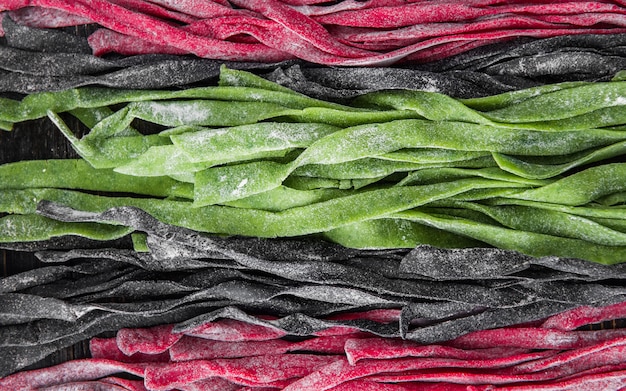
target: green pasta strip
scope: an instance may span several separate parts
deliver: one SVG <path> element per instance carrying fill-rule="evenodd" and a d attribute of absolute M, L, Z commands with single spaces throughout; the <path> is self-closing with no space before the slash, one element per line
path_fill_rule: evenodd
<path fill-rule="evenodd" d="M 48 240 L 55 237 L 70 235 L 80 236 L 96 240 L 110 240 L 120 238 L 127 235 L 133 231 L 127 227 L 95 223 L 71 223 L 61 222 L 41 216 L 33 214 L 25 215 L 10 215 L 0 218 L 0 243 L 23 242 L 39 241 Z"/>
<path fill-rule="evenodd" d="M 526 159 L 518 157 L 497 153 L 493 153 L 493 157 L 499 167 L 504 170 L 522 177 L 532 179 L 546 179 L 560 175 L 572 169 L 583 165 L 608 159 L 626 154 L 626 142 L 619 142 L 608 146 L 580 152 L 568 156 L 569 162 L 558 164 L 549 164 L 549 161 L 545 164 L 530 162 Z M 544 158 L 543 160 L 549 160 Z"/>
<path fill-rule="evenodd" d="M 399 161 L 424 164 L 445 163 L 447 164 L 466 161 L 484 157 L 489 157 L 492 155 L 488 152 L 476 151 L 461 151 L 449 149 L 431 148 L 421 148 L 417 149 L 403 149 L 387 153 L 377 156 L 378 159 Z"/>
<path fill-rule="evenodd" d="M 149 177 L 170 175 L 182 175 L 204 170 L 214 165 L 225 163 L 220 161 L 214 162 L 196 162 L 191 159 L 188 154 L 175 145 L 163 145 L 161 146 L 153 146 L 149 148 L 142 154 L 135 159 L 115 168 L 114 171 L 119 173 L 137 177 Z"/>
<path fill-rule="evenodd" d="M 526 206 L 487 206 L 474 203 L 460 203 L 454 205 L 482 212 L 504 226 L 517 230 L 539 233 L 562 237 L 578 239 L 597 244 L 611 246 L 626 246 L 626 234 L 607 227 L 590 219 L 557 211 L 543 210 Z"/>
<path fill-rule="evenodd" d="M 580 172 L 576 173 L 552 183 L 538 188 L 519 193 L 512 197 L 525 200 L 543 202 L 571 206 L 583 205 L 591 202 L 601 197 L 626 190 L 626 163 L 613 163 L 590 168 Z"/>
<path fill-rule="evenodd" d="M 460 99 L 461 102 L 467 106 L 476 110 L 487 111 L 497 110 L 526 101 L 535 97 L 557 91 L 565 90 L 591 84 L 586 82 L 565 82 L 563 83 L 551 84 L 520 90 L 508 92 L 496 95 L 478 98 Z"/>
<path fill-rule="evenodd" d="M 598 204 L 594 204 L 587 206 L 571 206 L 558 204 L 554 203 L 534 201 L 530 201 L 514 198 L 516 193 L 514 193 L 501 198 L 496 196 L 489 200 L 489 205 L 517 205 L 528 206 L 545 210 L 550 210 L 562 212 L 578 216 L 582 216 L 592 218 L 602 218 L 626 220 L 626 207 L 621 206 L 613 207 L 606 207 Z"/>
<path fill-rule="evenodd" d="M 227 128 L 211 129 L 206 129 L 170 136 L 173 144 L 186 153 L 192 161 L 200 162 L 211 161 L 235 162 L 239 160 L 248 160 L 250 156 L 257 156 L 261 157 L 264 152 L 282 151 L 297 148 L 306 148 L 316 141 L 339 130 L 339 128 L 325 124 L 313 123 L 279 123 L 269 122 Z"/>
<path fill-rule="evenodd" d="M 118 174 L 108 169 L 102 170 L 93 169 L 85 160 L 66 159 L 64 160 L 46 160 L 24 161 L 0 165 L 0 189 L 56 188 L 67 189 L 75 189 L 95 191 L 130 193 L 160 197 L 168 197 L 172 196 L 188 198 L 193 198 L 193 185 L 185 183 L 181 183 L 167 177 L 139 178 Z"/>
<path fill-rule="evenodd" d="M 484 247 L 485 244 L 469 238 L 407 220 L 384 218 L 364 221 L 343 226 L 329 231 L 323 234 L 324 238 L 350 248 L 376 249 L 411 248 L 425 244 L 446 248 Z"/>
<path fill-rule="evenodd" d="M 453 180 L 463 178 L 478 177 L 503 181 L 529 186 L 541 186 L 546 185 L 552 182 L 547 180 L 538 180 L 528 179 L 515 175 L 509 173 L 496 167 L 490 167 L 477 169 L 473 169 L 446 167 L 440 168 L 431 168 L 418 170 L 408 174 L 406 178 L 399 182 L 398 185 L 415 185 L 435 183 Z"/>
<path fill-rule="evenodd" d="M 522 123 L 565 119 L 585 114 L 601 109 L 614 106 L 624 108 L 626 104 L 626 83 L 621 81 L 602 83 L 593 83 L 570 88 L 561 89 L 551 92 L 538 95 L 518 103 L 511 104 L 505 107 L 490 111 L 484 115 L 493 121 L 507 123 Z"/>
<path fill-rule="evenodd" d="M 499 227 L 459 218 L 435 216 L 417 211 L 406 211 L 392 215 L 396 218 L 401 218 L 421 223 L 432 227 L 467 236 L 484 242 L 499 248 L 518 251 L 535 257 L 550 256 L 555 256 L 584 259 L 604 264 L 616 264 L 626 261 L 626 246 L 607 246 L 595 244 L 580 240 Z"/>
<path fill-rule="evenodd" d="M 285 180 L 283 184 L 288 187 L 300 190 L 331 189 L 335 188 L 338 189 L 359 189 L 382 180 L 386 177 L 381 177 L 362 179 L 356 179 L 342 180 L 326 178 L 312 177 L 303 177 L 292 175 Z"/>
<path fill-rule="evenodd" d="M 406 172 L 420 169 L 425 167 L 424 165 L 415 163 L 400 162 L 370 158 L 361 159 L 337 164 L 311 164 L 302 166 L 293 171 L 294 175 L 309 177 L 318 177 L 344 180 L 355 179 L 364 179 L 382 177 L 390 175 L 397 172 Z"/>
<path fill-rule="evenodd" d="M 330 188 L 307 190 L 298 190 L 284 186 L 280 186 L 272 190 L 252 196 L 227 203 L 224 205 L 239 208 L 254 209 L 278 212 L 292 208 L 305 206 L 319 202 L 323 202 L 328 200 L 353 194 L 353 191 Z"/>
<path fill-rule="evenodd" d="M 469 108 L 457 100 L 442 94 L 422 91 L 398 90 L 389 91 L 375 92 L 363 95 L 354 100 L 354 104 L 361 105 L 366 107 L 370 106 L 414 111 L 424 118 L 434 121 L 451 121 L 466 122 L 489 125 L 494 125 L 494 123 L 475 110 Z"/>
<path fill-rule="evenodd" d="M 145 153 L 150 147 L 170 144 L 169 140 L 157 135 L 113 137 L 93 140 L 77 139 L 73 133 L 58 115 L 50 111 L 48 116 L 70 142 L 79 155 L 95 168 L 103 169 L 106 168 L 112 168 L 123 165 Z"/>

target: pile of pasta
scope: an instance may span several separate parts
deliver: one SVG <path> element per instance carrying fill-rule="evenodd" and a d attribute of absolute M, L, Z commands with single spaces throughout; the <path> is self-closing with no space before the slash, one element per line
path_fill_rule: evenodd
<path fill-rule="evenodd" d="M 0 239 L 5 266 L 0 285 L 0 385 L 6 389 L 216 390 L 509 389 L 513 390 L 620 389 L 626 387 L 624 341 L 626 254 L 626 73 L 626 14 L 623 1 L 569 1 L 560 3 L 486 0 L 469 1 L 310 1 L 12 0 L 0 3 Z M 28 157 L 22 139 L 46 146 L 46 138 L 63 136 L 64 148 L 46 152 L 47 160 Z M 79 349 L 78 360 L 49 366 L 70 349 Z M 30 253 L 32 266 L 15 264 Z"/>

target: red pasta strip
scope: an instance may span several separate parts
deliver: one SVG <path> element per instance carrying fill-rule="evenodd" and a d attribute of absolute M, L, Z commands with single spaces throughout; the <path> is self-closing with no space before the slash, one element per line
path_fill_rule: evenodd
<path fill-rule="evenodd" d="M 211 340 L 232 342 L 241 341 L 262 341 L 276 339 L 284 337 L 287 334 L 281 330 L 259 325 L 251 324 L 239 321 L 228 319 L 222 319 L 215 322 L 207 323 L 192 330 L 185 332 L 185 335 L 194 336 Z"/>
<path fill-rule="evenodd" d="M 29 390 L 74 382 L 86 381 L 100 378 L 117 373 L 124 372 L 134 375 L 143 376 L 146 364 L 140 364 L 122 363 L 110 360 L 96 359 L 82 359 L 66 362 L 52 367 L 17 373 L 4 378 L 0 380 L 0 389 L 16 391 L 23 390 Z"/>
<path fill-rule="evenodd" d="M 441 382 L 437 383 L 427 383 L 417 382 L 393 384 L 394 383 L 383 383 L 366 380 L 353 380 L 329 389 L 332 391 L 376 391 L 380 390 L 389 391 L 482 391 L 493 390 L 493 386 L 469 386 L 458 384 Z"/>
<path fill-rule="evenodd" d="M 561 313 L 548 318 L 541 326 L 544 328 L 563 330 L 573 330 L 583 326 L 621 318 L 626 318 L 626 302 L 622 302 L 616 304 L 603 307 L 599 307 L 583 306 L 567 311 Z"/>
<path fill-rule="evenodd" d="M 268 47 L 274 48 L 305 60 L 317 63 L 329 63 L 346 57 L 340 57 L 319 49 L 296 33 L 290 30 L 284 28 L 275 22 L 249 18 L 248 21 L 241 23 L 234 23 L 232 18 L 226 23 L 222 23 L 210 28 L 215 33 L 223 37 L 233 36 L 239 34 L 246 34 L 251 36 Z M 205 35 L 208 31 L 202 28 L 202 24 L 214 24 L 213 20 L 205 20 L 191 26 L 196 34 Z M 361 56 L 358 58 L 368 58 L 372 56 Z"/>
<path fill-rule="evenodd" d="M 551 28 L 560 27 L 554 22 L 540 21 L 526 16 L 512 15 L 495 15 L 497 16 L 467 22 L 449 23 L 428 23 L 391 30 L 385 30 L 358 28 L 338 27 L 330 30 L 342 40 L 358 43 L 362 42 L 366 44 L 381 43 L 385 43 L 390 42 L 397 46 L 411 44 L 424 39 L 457 34 L 493 30 L 515 28 Z"/>
<path fill-rule="evenodd" d="M 322 337 L 336 336 L 347 335 L 351 336 L 360 333 L 360 330 L 357 328 L 345 326 L 335 326 L 322 330 L 313 333 L 315 336 Z"/>
<path fill-rule="evenodd" d="M 626 385 L 626 371 L 620 371 L 618 372 L 611 372 L 600 374 L 578 377 L 571 380 L 547 383 L 527 385 L 498 387 L 497 390 L 506 391 L 567 391 L 590 390 L 623 390 Z"/>
<path fill-rule="evenodd" d="M 244 43 L 247 45 L 254 46 L 256 51 L 262 55 L 265 50 L 273 50 L 267 45 L 257 43 L 256 36 L 268 40 L 270 45 L 277 44 L 302 56 L 319 59 L 325 62 L 333 57 L 319 50 L 301 39 L 296 35 L 280 29 L 275 22 L 240 15 L 238 16 L 223 17 L 203 20 L 181 28 L 183 30 L 193 34 L 217 40 L 221 42 L 231 38 L 239 36 L 238 41 L 244 41 L 241 37 L 247 37 L 243 34 L 253 33 L 250 37 L 254 43 Z M 90 45 L 95 55 L 101 55 L 112 52 L 128 55 L 155 53 L 170 54 L 190 54 L 176 47 L 159 45 L 139 38 L 104 29 L 101 29 L 90 35 L 88 39 Z M 284 33 L 291 36 L 281 43 L 277 37 L 273 37 L 271 30 L 279 35 Z M 291 55 L 283 51 L 283 59 L 296 58 L 295 54 Z M 301 45 L 303 51 L 295 50 Z"/>
<path fill-rule="evenodd" d="M 500 347 L 497 344 L 491 345 L 495 347 L 483 349 L 464 350 L 452 347 L 437 345 L 421 345 L 414 342 L 396 339 L 374 338 L 365 338 L 361 339 L 350 339 L 345 342 L 345 351 L 348 361 L 352 364 L 364 359 L 378 359 L 380 360 L 404 357 L 422 357 L 449 358 L 465 360 L 469 360 L 492 359 L 526 353 L 529 350 L 516 348 Z M 546 355 L 552 354 L 549 351 Z"/>
<path fill-rule="evenodd" d="M 515 369 L 515 373 L 521 373 L 545 371 L 554 368 L 565 368 L 570 371 L 576 365 L 579 369 L 571 373 L 574 373 L 599 366 L 624 363 L 626 366 L 626 337 L 616 339 L 592 346 L 568 351 L 542 359 L 527 363 L 518 365 Z"/>
<path fill-rule="evenodd" d="M 542 383 L 559 381 L 552 372 L 518 375 L 505 375 L 499 374 L 442 370 L 443 371 L 425 371 L 421 373 L 403 374 L 379 375 L 372 376 L 367 378 L 369 380 L 379 382 L 445 382 L 476 386 L 488 384 L 491 385 L 505 385 L 519 383 L 531 383 L 533 387 Z M 617 375 L 623 386 L 626 379 L 626 375 Z M 497 386 L 496 390 L 503 389 Z M 329 388 L 323 388 L 319 390 L 325 390 Z M 301 388 L 303 391 L 309 389 Z M 564 388 L 553 388 L 561 390 Z M 536 388 L 526 388 L 533 390 Z M 511 386 L 510 389 L 516 389 Z M 617 388 L 608 388 L 614 390 Z"/>
<path fill-rule="evenodd" d="M 291 5 L 297 5 L 295 6 L 304 5 L 311 5 L 323 3 L 328 2 L 328 0 L 283 0 L 284 3 Z"/>
<path fill-rule="evenodd" d="M 62 10 L 38 7 L 28 7 L 9 12 L 10 18 L 17 23 L 23 25 L 36 28 L 59 28 L 63 27 L 83 25 L 92 23 L 92 21 L 88 18 L 72 14 Z"/>
<path fill-rule="evenodd" d="M 98 391 L 102 390 L 111 391 L 129 391 L 129 389 L 125 387 L 120 385 L 112 384 L 100 381 L 95 380 L 93 381 L 88 381 L 74 382 L 57 385 L 49 386 L 51 387 L 40 388 L 37 390 L 48 391 Z"/>
<path fill-rule="evenodd" d="M 269 355 L 275 355 L 287 353 L 292 343 L 279 339 L 264 341 L 236 342 L 231 342 L 215 341 L 193 337 L 184 337 L 170 348 L 169 353 L 172 361 L 208 360 L 222 358 L 236 358 Z"/>
<path fill-rule="evenodd" d="M 339 335 L 341 336 L 319 337 L 297 342 L 290 342 L 280 339 L 264 341 L 232 342 L 215 341 L 192 337 L 184 337 L 170 348 L 169 353 L 172 361 L 208 360 L 222 358 L 235 358 L 283 354 L 291 352 L 314 352 L 320 354 L 345 354 L 344 347 L 347 340 L 354 340 L 354 335 Z"/>
<path fill-rule="evenodd" d="M 150 0 L 151 3 L 155 3 L 174 10 L 199 18 L 212 18 L 224 16 L 238 15 L 242 13 L 242 11 L 233 9 L 228 3 L 227 1 L 222 2 L 207 0 Z"/>
<path fill-rule="evenodd" d="M 164 54 L 181 55 L 190 54 L 189 52 L 175 47 L 163 45 L 159 45 L 134 37 L 118 33 L 114 31 L 106 29 L 98 29 L 88 37 L 88 42 L 95 56 L 101 56 L 108 53 L 113 52 L 124 55 L 133 55 L 159 53 Z"/>
<path fill-rule="evenodd" d="M 545 15 L 537 16 L 536 19 L 552 23 L 569 24 L 575 26 L 591 26 L 599 24 L 609 24 L 622 27 L 626 26 L 626 14 L 606 13 L 587 13 L 580 15 Z"/>
<path fill-rule="evenodd" d="M 463 349 L 476 349 L 493 347 L 497 346 L 504 347 L 534 349 L 575 349 L 593 345 L 599 343 L 621 337 L 626 337 L 626 329 L 587 331 L 563 331 L 538 328 L 511 327 L 513 328 L 506 328 L 475 331 L 459 337 L 446 344 Z"/>
<path fill-rule="evenodd" d="M 371 337 L 371 334 L 365 333 L 354 333 L 356 334 L 351 334 L 331 336 L 313 338 L 293 344 L 289 351 L 291 352 L 300 351 L 308 351 L 326 354 L 345 354 L 345 345 L 348 340 L 357 340 L 361 338 Z"/>
<path fill-rule="evenodd" d="M 169 348 L 182 338 L 183 334 L 172 334 L 173 325 L 165 325 L 150 328 L 122 329 L 118 331 L 116 339 L 120 351 L 127 355 L 132 355 L 136 353 L 155 354 L 166 352 Z"/>
<path fill-rule="evenodd" d="M 333 14 L 314 17 L 319 23 L 345 26 L 379 28 L 394 28 L 424 23 L 437 22 L 458 21 L 476 18 L 490 14 L 488 10 L 478 8 L 458 2 L 454 3 L 426 2 L 421 2 L 414 4 L 371 8 L 339 12 Z"/>
<path fill-rule="evenodd" d="M 240 385 L 218 377 L 208 378 L 200 381 L 178 386 L 178 389 L 185 391 L 234 391 L 241 390 L 243 387 Z"/>
<path fill-rule="evenodd" d="M 277 391 L 281 390 L 281 388 L 271 387 L 241 387 L 243 388 L 239 388 L 238 391 Z"/>
<path fill-rule="evenodd" d="M 559 381 L 566 381 L 578 378 L 579 377 L 588 376 L 606 373 L 613 372 L 618 372 L 626 369 L 626 363 L 620 363 L 622 364 L 605 365 L 607 366 L 596 367 L 585 370 L 560 378 Z"/>
<path fill-rule="evenodd" d="M 90 341 L 90 350 L 92 358 L 96 358 L 105 359 L 128 363 L 138 363 L 161 362 L 169 362 L 170 358 L 169 353 L 165 352 L 160 354 L 150 354 L 136 353 L 132 355 L 127 355 L 120 350 L 117 344 L 116 338 L 92 338 Z"/>
<path fill-rule="evenodd" d="M 323 27 L 311 18 L 288 7 L 275 0 L 231 0 L 232 3 L 241 7 L 252 10 L 261 14 L 285 27 L 296 34 L 315 47 L 328 53 L 343 57 L 363 57 L 374 54 L 370 52 L 354 48 L 340 43 Z"/>
<path fill-rule="evenodd" d="M 339 360 L 321 368 L 287 387 L 285 391 L 327 390 L 347 381 L 387 373 L 396 373 L 396 375 L 382 375 L 373 377 L 369 379 L 385 382 L 393 382 L 397 375 L 397 381 L 423 381 L 421 371 L 440 368 L 460 368 L 489 369 L 503 368 L 541 357 L 542 353 L 529 353 L 506 357 L 501 357 L 493 359 L 477 360 L 464 360 L 441 358 L 423 358 L 419 359 L 405 358 L 382 360 L 365 360 L 352 365 L 346 360 Z M 507 375 L 502 377 L 504 383 L 515 382 L 515 376 Z M 449 381 L 454 383 L 458 381 L 448 380 L 445 376 L 438 377 L 436 381 Z M 467 384 L 480 384 L 486 382 L 480 381 Z M 419 369 L 421 373 L 412 373 Z M 406 374 L 399 374 L 403 372 L 409 372 Z"/>
<path fill-rule="evenodd" d="M 468 20 L 493 15 L 511 13 L 537 15 L 560 14 L 583 14 L 588 12 L 607 13 L 626 13 L 624 9 L 616 5 L 590 1 L 584 2 L 569 1 L 556 4 L 517 4 L 493 7 L 483 7 L 457 2 L 426 2 L 401 6 L 380 7 L 374 8 L 339 12 L 329 15 L 324 15 L 314 18 L 322 24 L 331 24 L 344 26 L 378 28 L 394 28 L 426 23 L 438 23 Z"/>
<path fill-rule="evenodd" d="M 121 6 L 127 9 L 163 19 L 169 19 L 185 23 L 191 23 L 199 19 L 188 14 L 169 10 L 158 5 L 142 0 L 107 0 L 113 3 Z"/>
<path fill-rule="evenodd" d="M 128 390 L 133 391 L 148 391 L 144 384 L 143 380 L 134 380 L 124 379 L 116 377 L 108 377 L 100 380 L 103 383 L 107 383 L 116 385 L 121 386 Z"/>
<path fill-rule="evenodd" d="M 145 374 L 145 384 L 149 389 L 160 390 L 165 390 L 189 383 L 212 377 L 221 377 L 237 383 L 242 380 L 249 380 L 259 385 L 276 382 L 298 377 L 302 377 L 315 370 L 337 360 L 336 356 L 322 356 L 301 354 L 295 359 L 290 355 L 273 355 L 233 359 L 203 360 L 175 363 L 162 367 L 147 367 Z"/>

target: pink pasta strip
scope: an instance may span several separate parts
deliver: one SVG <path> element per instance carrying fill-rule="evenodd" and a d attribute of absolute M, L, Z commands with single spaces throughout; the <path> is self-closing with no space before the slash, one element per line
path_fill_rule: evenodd
<path fill-rule="evenodd" d="M 27 7 L 8 12 L 11 19 L 17 23 L 23 25 L 36 28 L 58 28 L 63 27 L 83 25 L 92 23 L 92 21 L 88 18 L 72 14 L 65 11 L 51 8 L 35 7 Z"/>
<path fill-rule="evenodd" d="M 335 37 L 331 36 L 327 30 L 311 18 L 288 7 L 275 0 L 230 0 L 235 4 L 241 7 L 249 9 L 259 13 L 276 22 L 283 26 L 317 48 L 328 53 L 341 57 L 363 57 L 374 54 L 370 52 L 345 45 L 337 41 Z"/>
<path fill-rule="evenodd" d="M 548 318 L 542 325 L 543 328 L 566 330 L 573 330 L 583 326 L 622 318 L 626 318 L 626 302 L 617 303 L 617 304 L 601 307 L 583 306 L 567 311 L 561 313 Z"/>
<path fill-rule="evenodd" d="M 86 381 L 100 378 L 118 373 L 123 372 L 139 376 L 143 376 L 146 364 L 140 364 L 122 363 L 114 361 L 101 359 L 83 359 L 66 362 L 52 367 L 30 371 L 20 372 L 4 378 L 0 380 L 0 389 L 16 391 L 25 390 L 23 391 L 75 382 Z"/>
<path fill-rule="evenodd" d="M 505 328 L 475 331 L 459 337 L 446 344 L 459 348 L 468 349 L 487 348 L 497 346 L 504 347 L 534 349 L 574 349 L 589 346 L 619 337 L 626 337 L 626 330 L 622 329 L 610 330 L 586 331 L 564 331 L 539 328 L 523 328 Z"/>
<path fill-rule="evenodd" d="M 106 359 L 111 360 L 128 363 L 139 363 L 162 362 L 169 362 L 170 357 L 168 351 L 160 354 L 150 354 L 136 353 L 129 356 L 122 352 L 118 347 L 116 338 L 92 338 L 90 341 L 90 347 L 91 357 L 94 358 Z"/>
<path fill-rule="evenodd" d="M 131 355 L 136 353 L 155 354 L 166 352 L 171 346 L 182 338 L 182 334 L 172 334 L 173 325 L 165 325 L 150 328 L 122 329 L 118 331 L 116 339 L 120 351 L 127 355 Z"/>
<path fill-rule="evenodd" d="M 219 377 L 227 379 L 233 382 L 238 382 L 242 380 L 249 380 L 258 385 L 276 382 L 304 376 L 317 369 L 337 360 L 336 356 L 322 356 L 301 354 L 295 359 L 289 355 L 270 355 L 235 359 L 197 360 L 170 364 L 165 367 L 147 367 L 145 374 L 146 385 L 149 389 L 160 390 L 165 390 L 212 377 Z"/>
<path fill-rule="evenodd" d="M 364 359 L 374 359 L 381 360 L 405 357 L 425 357 L 463 359 L 468 360 L 491 359 L 525 353 L 529 350 L 516 348 L 500 347 L 496 344 L 489 348 L 480 349 L 464 350 L 452 347 L 437 345 L 421 345 L 414 342 L 396 339 L 374 338 L 364 338 L 362 339 L 350 339 L 346 341 L 345 347 L 345 351 L 348 361 L 352 364 Z"/>
<path fill-rule="evenodd" d="M 192 330 L 184 332 L 186 335 L 219 341 L 226 341 L 230 342 L 241 341 L 262 341 L 276 339 L 283 337 L 287 334 L 283 331 L 265 326 L 257 325 L 229 319 L 223 319 L 211 323 L 207 323 Z"/>
<path fill-rule="evenodd" d="M 287 387 L 285 391 L 327 390 L 340 384 L 351 380 L 373 376 L 369 379 L 383 382 L 402 381 L 424 381 L 421 377 L 423 370 L 429 370 L 445 368 L 457 368 L 492 369 L 509 367 L 523 362 L 541 357 L 544 353 L 529 353 L 511 356 L 480 360 L 463 360 L 443 358 L 403 358 L 383 360 L 364 360 L 352 365 L 346 360 L 339 360 L 321 368 Z M 425 381 L 446 381 L 456 383 L 454 375 L 451 380 L 444 375 L 437 375 L 438 371 L 435 376 L 441 376 L 434 380 L 429 379 Z M 515 375 L 507 375 L 502 378 L 502 382 L 514 382 Z M 467 384 L 480 384 L 475 381 Z M 387 373 L 393 373 L 393 375 L 384 375 Z"/>

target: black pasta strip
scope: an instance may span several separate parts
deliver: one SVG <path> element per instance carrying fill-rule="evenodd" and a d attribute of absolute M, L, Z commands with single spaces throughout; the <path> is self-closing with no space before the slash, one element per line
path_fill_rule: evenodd
<path fill-rule="evenodd" d="M 40 29 L 32 28 L 15 23 L 7 14 L 2 19 L 2 27 L 5 33 L 5 38 L 9 46 L 21 49 L 35 51 L 57 53 L 76 53 L 91 54 L 92 52 L 86 37 L 80 37 L 60 30 L 52 29 Z"/>
<path fill-rule="evenodd" d="M 518 286 L 530 291 L 535 296 L 544 300 L 557 301 L 567 303 L 573 303 L 581 305 L 592 305 L 600 298 L 610 300 L 615 297 L 626 297 L 626 287 L 624 286 L 591 283 L 583 284 L 564 281 L 551 281 L 547 282 L 537 281 L 525 281 Z"/>
<path fill-rule="evenodd" d="M 121 297 L 126 301 L 165 298 L 189 294 L 196 292 L 208 287 L 231 281 L 248 281 L 283 287 L 288 282 L 269 276 L 261 276 L 230 269 L 212 269 L 196 271 L 187 276 L 179 278 L 172 276 L 163 276 L 162 273 L 145 275 L 143 280 L 138 279 L 122 281 L 113 288 L 78 297 L 68 301 L 86 303 L 104 301 L 111 297 Z"/>
<path fill-rule="evenodd" d="M 557 51 L 525 57 L 520 57 L 502 61 L 484 68 L 483 71 L 492 75 L 504 74 L 512 76 L 539 78 L 545 77 L 554 78 L 558 81 L 564 81 L 568 79 L 597 80 L 612 76 L 619 71 L 626 68 L 626 58 L 619 56 L 604 55 L 599 53 L 578 51 L 573 52 Z"/>
<path fill-rule="evenodd" d="M 482 97 L 535 86 L 540 84 L 520 77 L 492 76 L 485 73 L 466 71 L 433 72 L 416 69 L 392 68 L 310 68 L 297 65 L 287 67 L 281 67 L 263 77 L 296 91 L 318 99 L 338 101 L 346 101 L 363 94 L 375 91 L 390 89 L 411 89 L 437 92 L 458 98 Z"/>
<path fill-rule="evenodd" d="M 107 273 L 111 270 L 119 266 L 119 263 L 111 261 L 100 260 L 96 262 L 86 262 L 73 266 L 60 265 L 50 266 L 45 266 L 8 276 L 0 279 L 0 293 L 6 293 L 22 291 L 32 287 L 36 287 L 55 282 L 62 279 L 70 277 L 77 274 L 86 274 L 90 275 L 102 273 Z"/>
<path fill-rule="evenodd" d="M 606 35 L 590 34 L 583 34 L 579 35 L 565 35 L 551 38 L 539 39 L 520 38 L 512 41 L 483 46 L 449 58 L 434 62 L 417 65 L 418 69 L 434 71 L 465 70 L 480 71 L 499 62 L 511 59 L 562 51 L 566 53 L 575 51 L 597 53 L 609 56 L 624 56 L 624 46 L 626 46 L 626 34 L 610 34 Z M 535 67 L 527 70 L 529 76 L 541 74 Z M 570 66 L 576 67 L 576 64 L 567 64 L 565 61 L 562 65 L 565 73 Z M 612 75 L 596 73 L 595 77 Z M 590 68 L 587 73 L 594 74 L 594 69 Z M 599 64 L 599 70 L 603 70 L 604 64 Z"/>
<path fill-rule="evenodd" d="M 146 275 L 145 271 L 126 267 L 118 270 L 91 276 L 87 276 L 79 279 L 64 280 L 60 280 L 54 283 L 33 287 L 23 291 L 25 293 L 67 300 L 71 298 L 106 292 L 114 288 L 127 281 L 138 280 Z"/>
<path fill-rule="evenodd" d="M 158 271 L 198 269 L 215 266 L 241 267 L 217 251 L 198 248 L 156 239 L 150 236 L 147 241 L 151 251 L 147 253 L 140 253 L 127 249 L 110 248 L 102 249 L 82 249 L 78 248 L 68 251 L 38 251 L 37 255 L 40 260 L 47 263 L 65 262 L 79 258 L 110 259 L 135 265 L 145 269 Z M 211 238 L 218 242 L 224 242 L 234 249 L 247 251 L 269 260 L 288 261 L 297 260 L 320 261 L 339 261 L 359 256 L 393 259 L 399 261 L 406 250 L 390 250 L 378 251 L 356 250 L 343 247 L 327 242 L 307 240 L 241 238 L 235 237 L 226 239 L 217 238 Z"/>
<path fill-rule="evenodd" d="M 211 265 L 189 254 L 175 258 L 155 258 L 150 254 L 138 253 L 132 250 L 111 248 L 103 249 L 82 249 L 78 248 L 68 251 L 38 251 L 36 254 L 40 261 L 47 263 L 67 262 L 73 259 L 87 258 L 90 259 L 107 259 L 122 262 L 140 267 L 147 270 L 161 271 L 174 270 L 187 270 L 207 267 Z"/>
<path fill-rule="evenodd" d="M 513 276 L 517 273 L 525 271 L 534 265 L 553 270 L 585 276 L 597 279 L 626 279 L 626 265 L 605 265 L 587 262 L 581 260 L 552 257 L 534 258 L 514 251 L 491 248 L 441 249 L 430 246 L 418 246 L 407 254 L 402 260 L 399 268 L 400 272 L 410 274 L 428 277 L 439 280 L 489 279 L 501 277 Z"/>
<path fill-rule="evenodd" d="M 549 269 L 531 264 L 528 268 L 516 273 L 499 275 L 486 273 L 484 275 L 476 274 L 473 278 L 470 274 L 461 276 L 456 270 L 449 271 L 454 275 L 445 277 L 428 275 L 411 272 L 411 266 L 406 266 L 412 262 L 422 264 L 426 259 L 432 259 L 431 253 L 437 253 L 440 249 L 428 246 L 423 246 L 429 249 L 424 251 L 424 260 L 414 259 L 410 261 L 385 259 L 382 263 L 380 258 L 356 258 L 341 262 L 356 267 L 376 271 L 387 278 L 413 280 L 438 281 L 471 280 L 480 280 L 482 284 L 488 284 L 491 288 L 511 286 L 527 280 L 538 281 L 561 281 L 572 280 L 589 282 L 611 278 L 610 274 L 593 276 Z M 467 257 L 464 263 L 470 263 L 471 273 L 478 273 L 478 270 L 491 271 L 491 265 L 480 258 Z M 462 268 L 469 268 L 465 264 Z M 484 249 L 488 252 L 492 249 Z M 443 264 L 447 264 L 444 260 Z"/>
<path fill-rule="evenodd" d="M 21 324 L 40 319 L 55 319 L 70 322 L 74 322 L 85 313 L 89 310 L 83 306 L 70 305 L 63 301 L 57 299 L 17 293 L 0 294 L 0 326 L 4 326 L 16 324 Z"/>

